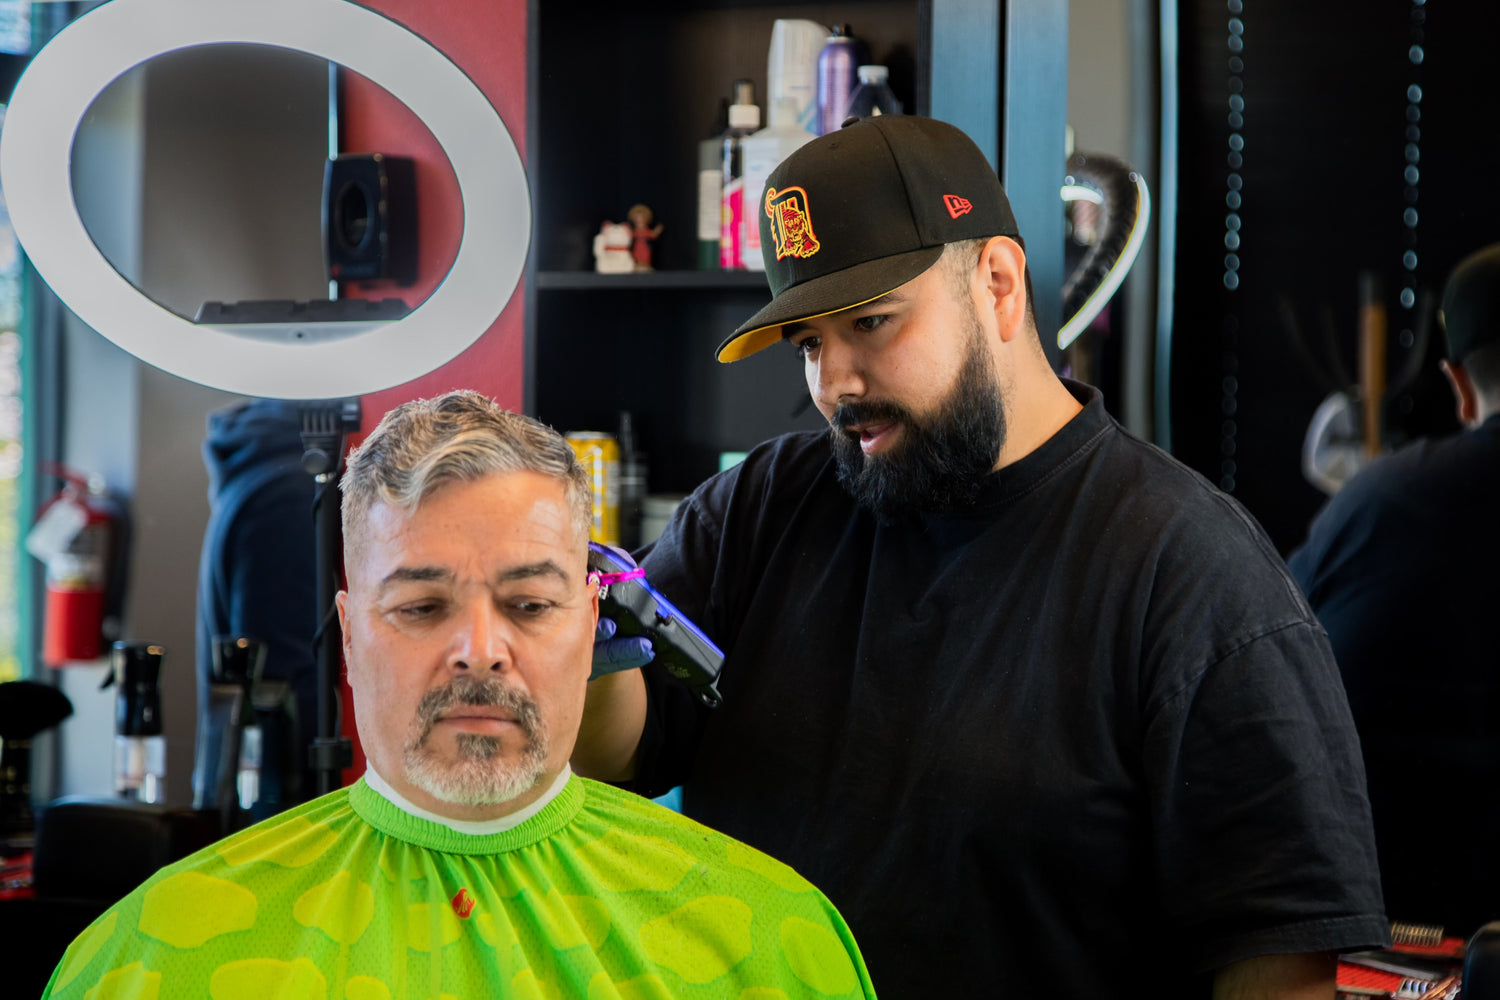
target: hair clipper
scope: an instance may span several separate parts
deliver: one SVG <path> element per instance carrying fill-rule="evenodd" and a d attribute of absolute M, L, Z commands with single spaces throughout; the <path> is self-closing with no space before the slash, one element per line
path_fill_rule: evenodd
<path fill-rule="evenodd" d="M 642 569 L 623 551 L 590 541 L 588 566 L 591 572 L 598 575 L 600 584 L 600 616 L 615 620 L 618 636 L 643 636 L 650 639 L 654 652 L 653 660 L 685 685 L 708 707 L 717 707 L 722 701 L 717 685 L 724 654 L 703 632 L 648 582 Z"/>

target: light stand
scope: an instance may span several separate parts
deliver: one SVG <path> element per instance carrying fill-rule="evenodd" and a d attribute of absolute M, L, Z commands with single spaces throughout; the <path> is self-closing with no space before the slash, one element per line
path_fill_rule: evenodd
<path fill-rule="evenodd" d="M 360 400 L 356 397 L 338 400 L 306 402 L 301 407 L 303 454 L 302 467 L 313 476 L 316 483 L 313 509 L 316 550 L 318 625 L 314 638 L 316 660 L 318 720 L 317 735 L 309 750 L 309 760 L 316 777 L 318 796 L 337 789 L 341 784 L 341 770 L 352 766 L 352 746 L 340 732 L 340 671 L 342 644 L 334 597 L 340 588 L 342 548 L 338 481 L 347 434 L 358 432 L 361 422 Z"/>

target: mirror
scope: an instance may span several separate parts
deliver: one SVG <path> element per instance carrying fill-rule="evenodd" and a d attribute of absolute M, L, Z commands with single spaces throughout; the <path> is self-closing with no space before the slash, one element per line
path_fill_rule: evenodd
<path fill-rule="evenodd" d="M 321 182 L 329 135 L 328 62 L 305 53 L 274 47 L 219 44 L 177 50 L 139 64 L 112 81 L 89 105 L 74 137 L 70 164 L 73 192 L 81 221 L 94 244 L 118 273 L 159 306 L 190 322 L 204 302 L 255 299 L 327 299 L 321 248 Z M 119 226 L 120 202 L 138 200 L 141 207 L 137 226 Z M 122 183 L 120 171 L 134 175 Z"/>
<path fill-rule="evenodd" d="M 393 96 L 373 82 L 304 52 L 262 45 L 215 44 L 176 50 L 136 66 L 111 82 L 90 105 L 74 138 L 71 162 L 73 193 L 84 228 L 109 263 L 144 295 L 185 320 L 194 320 L 207 304 L 283 301 L 321 305 L 329 300 L 322 215 L 330 133 L 338 127 L 330 98 L 330 68 L 334 68 L 344 99 L 394 109 L 399 129 L 438 154 L 417 163 L 414 190 L 391 194 L 407 208 L 414 204 L 419 186 L 430 196 L 421 205 L 426 240 L 396 235 L 396 254 L 421 264 L 420 273 L 438 280 L 451 269 L 463 223 L 456 178 L 431 133 Z M 371 206 L 364 186 L 336 176 L 329 222 L 344 247 L 374 246 L 378 236 L 366 226 Z M 338 296 L 397 302 L 404 312 L 423 303 L 437 282 L 384 280 L 338 283 Z M 142 205 L 138 225 L 122 221 L 120 202 Z M 242 332 L 250 336 L 257 325 L 246 323 Z"/>
<path fill-rule="evenodd" d="M 361 395 L 407 381 L 450 360 L 487 330 L 515 290 L 529 246 L 530 206 L 525 174 L 514 142 L 490 102 L 443 53 L 396 23 L 346 0 L 267 0 L 251 5 L 215 0 L 112 0 L 75 20 L 37 55 L 15 89 L 0 144 L 0 180 L 10 200 L 15 233 L 42 277 L 82 320 L 140 359 L 194 382 L 248 395 L 308 398 Z M 452 167 L 465 219 L 484 219 L 485 225 L 465 226 L 450 268 L 431 295 L 398 321 L 373 323 L 337 338 L 249 337 L 227 325 L 195 325 L 181 313 L 197 309 L 199 290 L 174 290 L 160 302 L 121 276 L 132 272 L 128 247 L 115 253 L 116 265 L 100 252 L 73 198 L 71 159 L 79 127 L 104 93 L 100 113 L 110 109 L 110 84 L 127 74 L 115 102 L 131 93 L 128 71 L 166 52 L 190 50 L 176 58 L 212 58 L 193 49 L 227 43 L 295 50 L 338 63 L 386 90 L 428 128 Z M 291 261 L 293 298 L 307 297 L 319 272 Z M 144 275 L 142 288 L 152 292 L 152 276 Z"/>

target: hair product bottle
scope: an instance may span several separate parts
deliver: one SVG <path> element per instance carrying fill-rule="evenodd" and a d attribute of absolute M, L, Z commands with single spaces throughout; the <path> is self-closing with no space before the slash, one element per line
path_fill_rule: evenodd
<path fill-rule="evenodd" d="M 836 24 L 819 55 L 817 66 L 817 95 L 819 134 L 827 134 L 840 128 L 847 114 L 848 100 L 856 84 L 856 68 L 863 60 L 863 48 L 847 24 Z"/>
<path fill-rule="evenodd" d="M 161 645 L 115 642 L 111 654 L 112 679 L 120 686 L 116 703 L 115 784 L 117 793 L 123 797 L 149 803 L 161 803 L 165 796 L 166 751 L 159 684 L 164 649 Z"/>
<path fill-rule="evenodd" d="M 895 96 L 888 84 L 888 68 L 881 65 L 863 65 L 858 68 L 859 85 L 849 97 L 848 115 L 864 118 L 880 115 L 902 114 L 902 104 Z"/>
<path fill-rule="evenodd" d="M 734 82 L 735 101 L 728 109 L 728 128 L 724 134 L 722 148 L 722 168 L 723 186 L 720 234 L 720 268 L 724 270 L 740 270 L 744 268 L 742 241 L 742 222 L 745 209 L 742 140 L 760 127 L 760 109 L 754 102 L 754 83 L 744 79 Z"/>

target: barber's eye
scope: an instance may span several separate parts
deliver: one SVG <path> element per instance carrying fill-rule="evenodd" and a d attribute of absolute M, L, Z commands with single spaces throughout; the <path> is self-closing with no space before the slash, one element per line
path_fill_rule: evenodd
<path fill-rule="evenodd" d="M 514 601 L 511 606 L 514 611 L 524 617 L 537 617 L 551 610 L 553 606 L 549 601 Z"/>
<path fill-rule="evenodd" d="M 853 324 L 855 330 L 862 332 L 870 332 L 882 325 L 889 319 L 888 315 L 882 314 L 874 314 L 857 318 Z"/>
<path fill-rule="evenodd" d="M 441 602 L 433 601 L 425 601 L 404 605 L 396 609 L 396 615 L 404 620 L 415 621 L 426 619 L 436 615 L 442 608 Z"/>
<path fill-rule="evenodd" d="M 799 359 L 805 359 L 820 346 L 821 338 L 816 336 L 809 336 L 793 344 L 796 354 Z"/>

